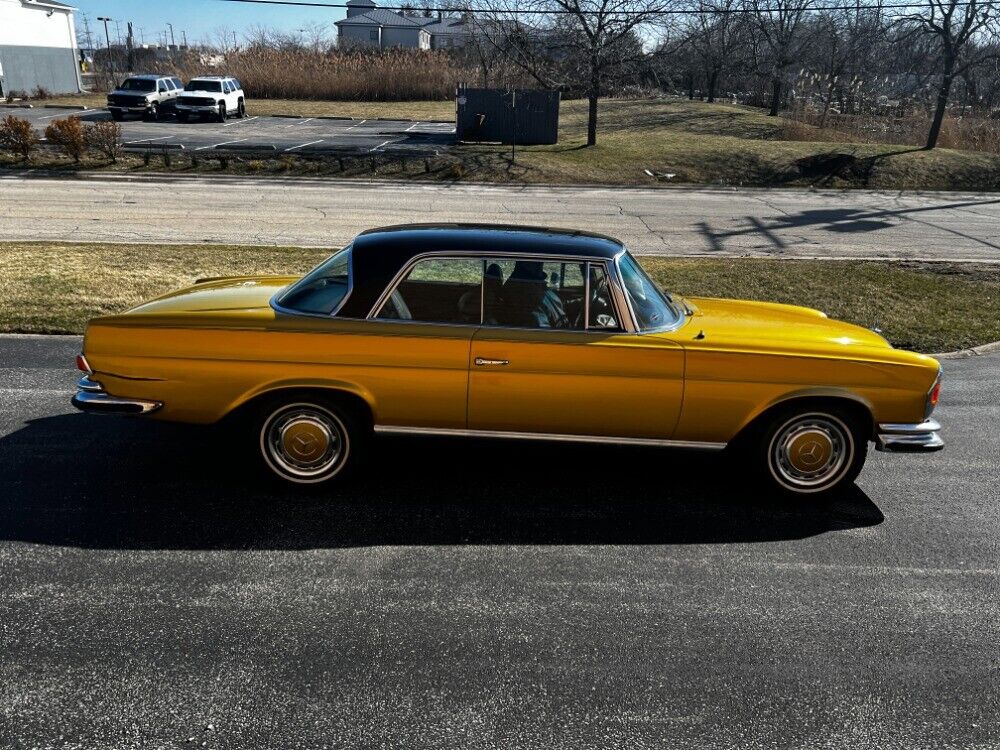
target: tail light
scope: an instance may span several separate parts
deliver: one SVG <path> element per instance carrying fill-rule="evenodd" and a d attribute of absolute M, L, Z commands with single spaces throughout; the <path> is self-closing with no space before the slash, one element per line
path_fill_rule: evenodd
<path fill-rule="evenodd" d="M 76 365 L 78 369 L 87 374 L 91 374 L 93 371 L 88 362 L 84 354 L 81 353 L 76 356 Z"/>
<path fill-rule="evenodd" d="M 927 397 L 927 401 L 925 417 L 929 417 L 932 412 L 937 405 L 939 400 L 942 383 L 941 373 L 939 371 L 938 375 Z"/>

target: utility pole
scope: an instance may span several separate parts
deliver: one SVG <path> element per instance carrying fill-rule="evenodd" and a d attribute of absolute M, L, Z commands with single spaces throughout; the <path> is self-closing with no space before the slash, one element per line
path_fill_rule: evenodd
<path fill-rule="evenodd" d="M 182 34 L 183 46 L 186 50 L 188 46 L 188 45 L 186 37 L 186 30 L 182 30 Z"/>
<path fill-rule="evenodd" d="M 133 29 L 133 25 L 130 20 L 127 24 L 127 29 L 128 31 L 126 39 L 127 57 L 127 66 L 130 73 L 132 73 L 135 69 L 134 38 Z"/>
<path fill-rule="evenodd" d="M 113 21 L 113 19 L 106 17 L 98 17 L 97 20 L 103 22 L 106 36 L 106 41 L 108 57 L 108 65 L 113 79 L 115 78 L 115 68 L 110 43 L 110 39 L 108 27 L 109 22 Z M 115 84 L 114 80 L 112 80 L 112 84 Z"/>
<path fill-rule="evenodd" d="M 171 47 L 176 47 L 173 26 L 171 22 L 167 22 L 167 26 L 169 27 L 170 35 Z"/>
<path fill-rule="evenodd" d="M 233 31 L 233 36 L 234 48 L 233 46 L 234 51 L 237 51 L 238 49 L 237 36 L 236 31 Z"/>

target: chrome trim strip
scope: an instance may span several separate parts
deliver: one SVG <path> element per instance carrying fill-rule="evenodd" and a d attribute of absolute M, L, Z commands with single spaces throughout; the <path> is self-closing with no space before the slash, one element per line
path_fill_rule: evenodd
<path fill-rule="evenodd" d="M 424 435 L 455 437 L 475 437 L 563 442 L 630 445 L 639 446 L 672 447 L 706 450 L 723 450 L 727 443 L 640 438 L 550 433 L 536 433 L 526 432 L 417 427 L 386 425 L 375 425 L 374 431 L 381 434 Z"/>
<path fill-rule="evenodd" d="M 914 424 L 888 423 L 878 425 L 875 444 L 876 450 L 887 452 L 932 452 L 941 450 L 944 446 L 944 442 L 938 433 L 941 427 L 939 423 L 929 418 L 922 423 Z"/>

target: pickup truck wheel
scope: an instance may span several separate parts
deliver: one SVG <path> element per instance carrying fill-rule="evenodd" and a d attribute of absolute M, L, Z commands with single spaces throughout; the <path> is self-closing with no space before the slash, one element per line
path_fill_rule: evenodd
<path fill-rule="evenodd" d="M 787 497 L 822 499 L 854 481 L 863 467 L 867 452 L 867 438 L 857 418 L 847 410 L 835 408 L 807 408 L 801 410 L 781 412 L 767 424 L 751 451 L 753 467 L 768 486 Z"/>
<path fill-rule="evenodd" d="M 158 103 L 152 102 L 150 105 L 146 115 L 146 119 L 150 121 L 159 121 L 159 108 Z"/>
<path fill-rule="evenodd" d="M 178 122 L 183 123 L 189 122 L 189 113 L 185 112 L 178 112 L 177 117 Z"/>
<path fill-rule="evenodd" d="M 246 115 L 246 109 L 245 102 L 242 98 L 238 100 L 237 117 L 243 119 Z"/>
<path fill-rule="evenodd" d="M 111 116 L 114 121 L 119 122 L 124 120 L 124 113 L 116 111 L 111 111 Z"/>
<path fill-rule="evenodd" d="M 260 449 L 265 465 L 277 477 L 287 482 L 299 485 L 315 485 L 328 482 L 344 475 L 356 464 L 366 433 L 361 423 L 353 414 L 334 403 L 320 399 L 299 398 L 281 402 L 273 402 L 261 409 L 258 420 Z"/>
<path fill-rule="evenodd" d="M 218 113 L 217 117 L 219 122 L 226 122 L 227 116 L 227 108 L 225 102 L 220 102 L 218 106 Z"/>

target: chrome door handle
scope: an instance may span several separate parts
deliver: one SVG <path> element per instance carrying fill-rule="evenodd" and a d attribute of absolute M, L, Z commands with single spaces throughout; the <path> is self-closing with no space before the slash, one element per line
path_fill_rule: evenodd
<path fill-rule="evenodd" d="M 489 359 L 478 357 L 476 357 L 474 361 L 476 366 L 505 366 L 509 364 L 509 360 L 503 359 Z"/>

